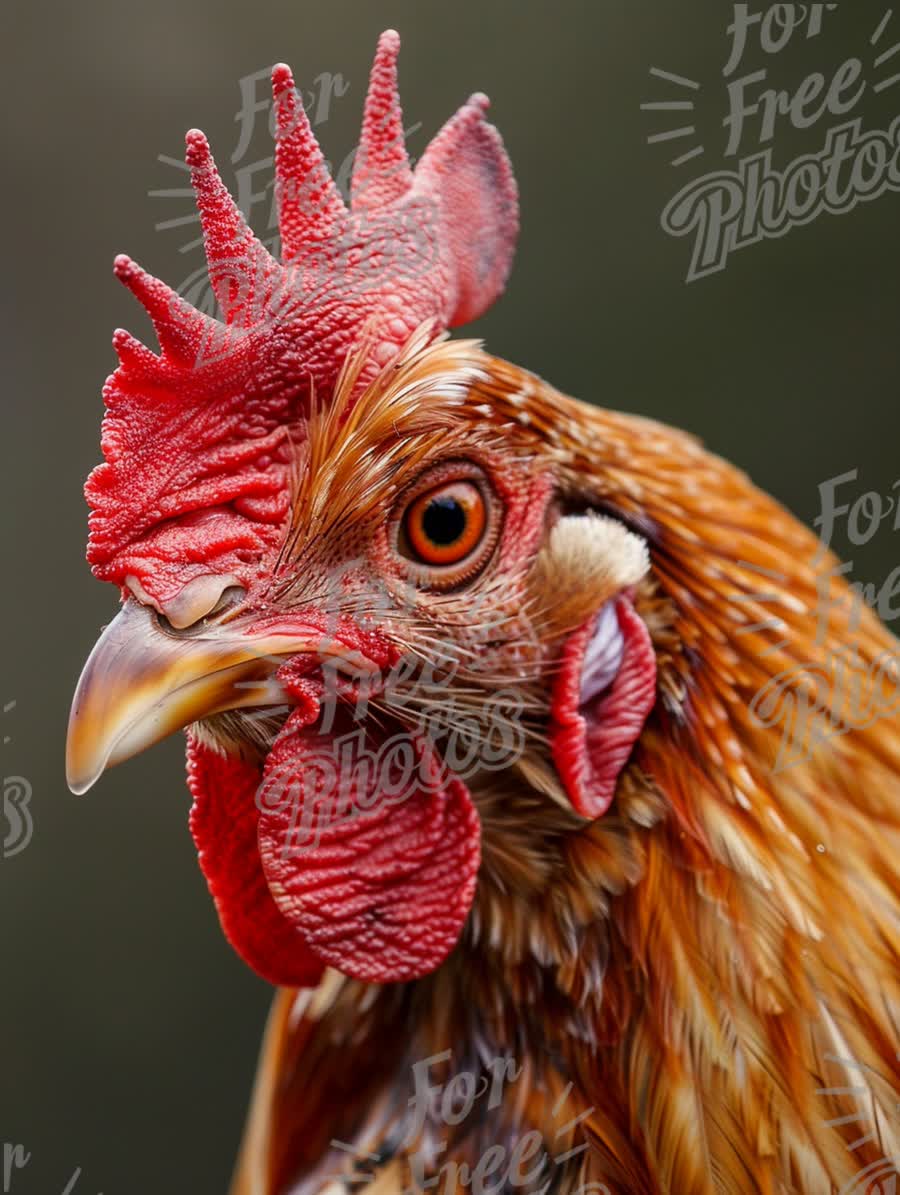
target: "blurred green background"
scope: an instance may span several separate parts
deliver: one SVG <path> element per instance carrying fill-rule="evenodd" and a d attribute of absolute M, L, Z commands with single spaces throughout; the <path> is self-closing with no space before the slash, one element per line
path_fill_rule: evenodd
<path fill-rule="evenodd" d="M 181 743 L 176 739 L 114 770 L 85 798 L 70 796 L 62 774 L 68 703 L 84 657 L 116 604 L 113 590 L 93 581 L 83 559 L 87 519 L 80 486 L 99 455 L 100 387 L 114 363 L 109 334 L 119 324 L 149 338 L 146 317 L 110 273 L 113 254 L 123 250 L 176 285 L 201 266 L 194 224 L 155 225 L 191 215 L 189 200 L 148 194 L 186 186 L 184 174 L 158 156 L 180 157 L 185 128 L 204 128 L 227 178 L 271 153 L 263 112 L 241 161 L 228 165 L 240 135 L 241 80 L 284 58 L 306 91 L 326 71 L 343 79 L 318 132 L 330 160 L 342 162 L 354 144 L 376 34 L 392 25 L 402 34 L 401 85 L 414 155 L 472 90 L 487 90 L 516 169 L 522 202 L 521 246 L 507 294 L 477 327 L 491 348 L 583 398 L 685 426 L 742 466 L 808 523 L 817 515 L 820 482 L 858 467 L 858 488 L 885 494 L 899 475 L 897 193 L 735 253 L 725 272 L 685 285 L 691 246 L 660 231 L 660 211 L 687 179 L 722 165 L 727 5 L 707 0 L 584 3 L 258 0 L 253 5 L 231 0 L 89 0 L 72 7 L 8 0 L 0 10 L 4 232 L 2 310 L 4 642 L 2 692 L 4 773 L 24 776 L 33 787 L 34 836 L 26 851 L 0 861 L 0 1143 L 21 1143 L 32 1156 L 9 1190 L 57 1195 L 80 1167 L 74 1195 L 223 1192 L 239 1134 L 270 992 L 231 953 L 220 934 L 188 833 Z M 753 48 L 742 71 L 767 66 L 779 85 L 796 87 L 812 69 L 829 74 L 858 51 L 869 68 L 883 4 L 853 1 L 826 15 L 823 34 L 768 61 Z M 686 114 L 639 110 L 644 102 L 684 98 L 685 91 L 648 75 L 651 65 L 697 80 L 694 140 L 646 143 Z M 900 537 L 887 523 L 863 550 L 835 542 L 853 561 L 855 579 L 881 583 L 900 558 Z M 820 147 L 834 117 L 805 133 L 780 126 L 774 145 L 776 165 Z M 867 127 L 885 128 L 900 109 L 900 86 L 866 96 L 859 110 Z M 669 161 L 700 142 L 706 155 L 676 169 Z M 259 232 L 268 229 L 267 201 L 250 213 Z M 265 170 L 244 175 L 260 193 L 270 178 Z M 899 15 L 881 45 L 900 39 Z"/>

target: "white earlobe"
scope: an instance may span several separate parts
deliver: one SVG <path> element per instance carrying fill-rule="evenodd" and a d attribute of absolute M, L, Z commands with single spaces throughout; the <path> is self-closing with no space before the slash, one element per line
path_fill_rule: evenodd
<path fill-rule="evenodd" d="M 556 523 L 549 535 L 548 550 L 559 570 L 566 578 L 587 588 L 604 588 L 611 593 L 637 584 L 649 570 L 650 560 L 646 542 L 615 519 L 593 512 L 566 516 Z"/>

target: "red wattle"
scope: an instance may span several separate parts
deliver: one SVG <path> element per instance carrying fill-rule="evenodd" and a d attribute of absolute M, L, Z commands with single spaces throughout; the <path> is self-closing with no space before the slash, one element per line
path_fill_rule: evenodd
<path fill-rule="evenodd" d="M 480 860 L 480 823 L 466 787 L 457 779 L 443 775 L 437 755 L 423 738 L 405 732 L 380 744 L 360 729 L 340 739 L 300 728 L 291 717 L 268 754 L 259 799 L 258 841 L 265 875 L 277 907 L 304 938 L 317 957 L 345 974 L 371 982 L 406 981 L 432 972 L 454 948 L 472 903 Z"/>
<path fill-rule="evenodd" d="M 608 690 L 581 705 L 580 692 L 585 653 L 598 619 L 594 616 L 570 636 L 564 647 L 552 695 L 550 739 L 554 763 L 577 813 L 593 820 L 606 812 L 612 802 L 618 778 L 656 700 L 656 659 L 647 626 L 624 595 L 616 600 L 615 612 L 625 644 L 621 664 Z"/>
<path fill-rule="evenodd" d="M 316 986 L 324 969 L 321 961 L 311 952 L 302 936 L 277 907 L 267 886 L 257 845 L 258 812 L 255 797 L 261 779 L 258 768 L 232 756 L 224 756 L 202 745 L 189 734 L 187 751 L 188 784 L 194 800 L 189 824 L 199 855 L 200 865 L 214 900 L 224 934 L 239 956 L 262 978 L 276 985 L 305 987 Z"/>

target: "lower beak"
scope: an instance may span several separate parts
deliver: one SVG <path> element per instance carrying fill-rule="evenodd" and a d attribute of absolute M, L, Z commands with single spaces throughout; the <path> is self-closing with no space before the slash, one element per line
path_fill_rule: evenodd
<path fill-rule="evenodd" d="M 231 709 L 275 704 L 284 701 L 284 692 L 273 677 L 284 657 L 307 651 L 317 655 L 340 654 L 339 645 L 327 640 L 320 629 L 304 628 L 276 634 L 263 631 L 245 637 L 231 629 L 232 624 L 206 629 L 202 633 L 175 635 L 163 629 L 154 612 L 129 598 L 95 644 L 78 683 L 69 719 L 66 758 L 67 783 L 74 793 L 81 794 L 93 785 L 105 769 L 127 759 L 195 720 Z"/>

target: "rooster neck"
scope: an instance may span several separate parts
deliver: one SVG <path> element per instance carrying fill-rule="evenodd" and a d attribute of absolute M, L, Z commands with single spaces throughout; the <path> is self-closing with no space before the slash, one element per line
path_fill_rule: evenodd
<path fill-rule="evenodd" d="M 363 1170 L 378 1189 L 406 1190 L 415 1166 L 475 1165 L 489 1147 L 504 1146 L 509 1157 L 525 1134 L 536 1131 L 549 1158 L 573 1149 L 572 1160 L 551 1164 L 562 1188 L 576 1190 L 583 1180 L 580 1124 L 595 1102 L 583 1086 L 585 1058 L 597 1058 L 618 1029 L 604 1007 L 604 978 L 615 928 L 611 916 L 612 897 L 640 879 L 643 836 L 659 810 L 659 798 L 650 781 L 633 765 L 621 777 L 616 814 L 589 825 L 533 787 L 539 763 L 524 764 L 532 782 L 525 782 L 522 769 L 472 782 L 472 794 L 483 825 L 483 860 L 473 910 L 457 948 L 436 972 L 408 984 L 370 985 L 330 972 L 316 991 L 282 991 L 276 1001 L 264 1049 L 259 1082 L 234 1191 L 243 1195 L 242 1181 L 261 1164 L 260 1151 L 272 1150 L 265 1165 L 274 1180 L 271 1190 L 298 1195 L 319 1191 L 339 1175 L 343 1191 L 358 1190 Z M 457 1075 L 458 1082 L 497 1092 L 497 1104 L 486 1113 L 486 1095 L 460 1123 L 443 1121 L 441 1099 Z M 430 1112 L 416 1128 L 424 1100 Z"/>
<path fill-rule="evenodd" d="M 260 1190 L 279 1195 L 316 1195 L 324 1190 L 340 1195 L 363 1191 L 396 1192 L 413 1190 L 419 1176 L 473 1171 L 489 1150 L 500 1150 L 508 1162 L 531 1136 L 542 1145 L 561 1190 L 575 1190 L 583 1184 L 585 1159 L 581 1123 L 592 1109 L 569 1060 L 575 1052 L 547 1041 L 533 1012 L 504 992 L 502 976 L 485 968 L 472 972 L 462 946 L 436 974 L 406 985 L 369 986 L 329 972 L 317 991 L 280 990 L 270 1021 L 258 1082 L 231 1195 Z M 263 1171 L 269 1176 L 266 1188 L 257 1185 Z M 453 1189 L 442 1177 L 435 1189 Z"/>

